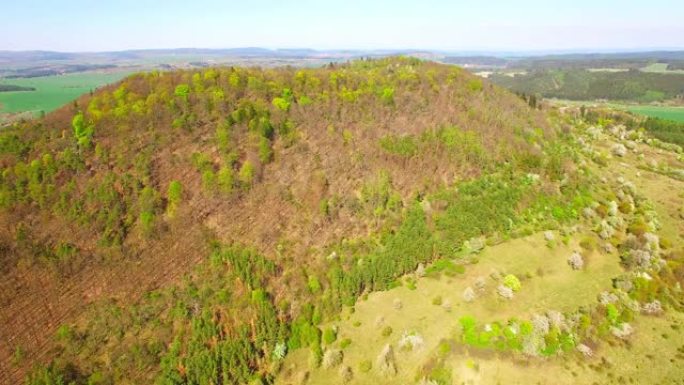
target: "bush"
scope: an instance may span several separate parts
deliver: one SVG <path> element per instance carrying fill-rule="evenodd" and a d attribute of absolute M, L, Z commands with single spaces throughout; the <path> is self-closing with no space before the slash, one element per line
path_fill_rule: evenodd
<path fill-rule="evenodd" d="M 174 217 L 182 198 L 182 186 L 180 182 L 174 179 L 169 185 L 167 193 L 167 214 L 170 218 Z"/>
<path fill-rule="evenodd" d="M 234 173 L 232 168 L 228 166 L 223 166 L 219 171 L 217 175 L 217 183 L 220 190 L 224 193 L 231 193 L 233 189 L 235 183 L 234 178 Z"/>
<path fill-rule="evenodd" d="M 369 360 L 364 360 L 359 363 L 359 371 L 363 373 L 365 373 L 369 372 L 372 368 L 372 362 Z"/>
<path fill-rule="evenodd" d="M 332 328 L 328 328 L 324 330 L 322 338 L 325 345 L 330 345 L 336 341 L 337 337 L 337 332 Z"/>
<path fill-rule="evenodd" d="M 509 274 L 504 277 L 503 281 L 503 285 L 506 287 L 510 288 L 512 291 L 516 292 L 520 290 L 521 288 L 521 284 L 519 280 L 516 276 L 512 274 Z"/>
<path fill-rule="evenodd" d="M 344 349 L 349 346 L 352 342 L 350 338 L 345 338 L 340 341 L 340 348 L 343 349 Z"/>
<path fill-rule="evenodd" d="M 393 330 L 390 326 L 386 326 L 382 329 L 381 334 L 384 337 L 388 337 L 392 334 Z"/>
<path fill-rule="evenodd" d="M 252 185 L 254 177 L 254 172 L 255 172 L 253 164 L 248 160 L 243 163 L 243 164 L 239 172 L 239 179 L 244 187 L 249 187 Z"/>

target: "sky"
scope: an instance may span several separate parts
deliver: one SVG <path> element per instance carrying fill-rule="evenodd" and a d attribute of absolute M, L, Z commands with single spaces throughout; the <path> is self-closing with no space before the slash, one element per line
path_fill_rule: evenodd
<path fill-rule="evenodd" d="M 566 0 L 562 1 L 516 0 L 461 1 L 457 0 L 335 0 L 281 0 L 0 0 L 0 50 L 105 51 L 158 48 L 222 48 L 245 47 L 335 49 L 423 49 L 457 51 L 612 51 L 684 48 L 684 0 Z"/>

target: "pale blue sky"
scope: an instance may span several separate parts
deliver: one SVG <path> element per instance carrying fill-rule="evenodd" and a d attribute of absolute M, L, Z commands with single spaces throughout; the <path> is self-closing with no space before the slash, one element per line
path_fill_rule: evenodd
<path fill-rule="evenodd" d="M 559 1 L 519 0 L 461 1 L 435 0 L 410 1 L 402 0 L 340 0 L 336 1 L 252 0 L 165 0 L 0 0 L 0 50 L 20 50 L 35 49 L 69 51 L 96 51 L 129 49 L 190 47 L 217 48 L 256 46 L 271 48 L 305 47 L 322 49 L 343 48 L 414 48 L 456 50 L 495 50 L 518 51 L 549 50 L 619 50 L 661 48 L 684 48 L 684 0 L 567 0 Z"/>

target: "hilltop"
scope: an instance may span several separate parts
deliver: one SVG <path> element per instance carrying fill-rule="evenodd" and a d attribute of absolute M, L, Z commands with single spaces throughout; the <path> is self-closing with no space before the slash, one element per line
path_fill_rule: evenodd
<path fill-rule="evenodd" d="M 531 358 L 571 355 L 580 344 L 596 350 L 606 339 L 609 328 L 623 328 L 632 315 L 621 302 L 612 306 L 606 326 L 606 311 L 592 303 L 601 290 L 681 310 L 681 297 L 668 291 L 681 279 L 678 226 L 667 221 L 668 242 L 657 242 L 650 236 L 657 231 L 648 202 L 607 171 L 615 162 L 610 145 L 630 146 L 627 161 L 646 167 L 666 186 L 679 183 L 680 148 L 647 137 L 632 117 L 618 113 L 541 110 L 535 105 L 457 67 L 402 57 L 359 61 L 310 69 L 225 67 L 136 74 L 85 96 L 40 119 L 15 123 L 0 136 L 0 222 L 2 270 L 0 324 L 2 381 L 16 382 L 26 375 L 28 384 L 62 383 L 91 384 L 128 383 L 186 384 L 320 382 L 333 374 L 337 381 L 431 381 L 447 384 L 444 374 L 465 349 L 493 348 L 471 335 L 491 332 L 461 312 L 452 319 L 433 312 L 457 306 L 450 280 L 467 272 L 468 282 L 490 273 L 499 293 L 470 311 L 481 317 L 531 317 L 515 301 L 559 307 L 562 312 L 578 311 L 587 329 L 546 329 L 524 353 Z M 653 259 L 674 261 L 651 285 L 611 288 L 611 279 L 633 282 L 634 259 L 621 262 L 615 252 L 654 246 Z M 403 316 L 403 331 L 385 311 L 424 303 L 427 297 L 435 306 L 421 309 L 419 314 L 441 320 L 446 328 L 431 336 Z M 393 346 L 418 343 L 418 334 L 427 348 L 417 356 L 394 358 Z M 526 296 L 517 291 L 543 282 L 545 274 L 553 289 Z M 557 293 L 580 287 L 579 299 L 556 304 Z M 467 338 L 452 341 L 441 332 L 460 323 Z M 511 256 L 509 246 L 540 252 L 531 262 L 525 255 Z M 663 150 L 655 167 L 636 156 Z M 539 244 L 551 249 L 557 260 L 544 265 Z M 511 338 L 509 355 L 522 354 L 524 341 Z M 370 318 L 382 337 L 353 332 L 355 327 L 371 334 Z M 565 259 L 579 250 L 571 265 L 582 271 L 575 275 Z M 363 341 L 378 349 L 359 353 Z M 677 214 L 668 206 L 661 214 Z"/>

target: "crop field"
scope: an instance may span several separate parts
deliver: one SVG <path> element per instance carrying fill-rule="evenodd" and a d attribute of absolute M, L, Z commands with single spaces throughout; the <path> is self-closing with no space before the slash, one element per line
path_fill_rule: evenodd
<path fill-rule="evenodd" d="M 126 76 L 129 72 L 102 72 L 92 73 L 93 72 L 30 78 L 0 79 L 0 84 L 8 84 L 35 88 L 36 91 L 0 92 L 0 113 L 13 113 L 28 112 L 39 113 L 40 111 L 49 112 L 65 104 L 83 94 L 102 86 L 119 80 Z"/>
<path fill-rule="evenodd" d="M 599 103 L 595 101 L 579 101 L 559 99 L 551 99 L 551 102 L 558 105 L 581 106 L 601 106 L 629 111 L 636 114 L 670 120 L 684 122 L 684 107 L 671 106 L 651 105 L 624 104 L 616 103 Z"/>
<path fill-rule="evenodd" d="M 620 108 L 624 108 L 631 112 L 642 115 L 677 121 L 684 122 L 684 107 L 655 106 L 619 106 Z"/>

